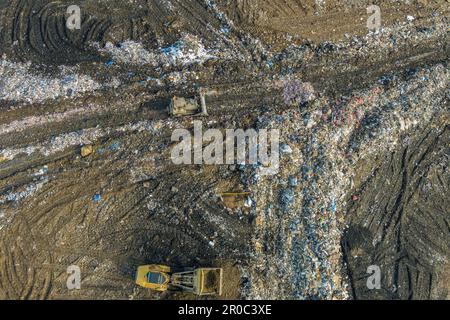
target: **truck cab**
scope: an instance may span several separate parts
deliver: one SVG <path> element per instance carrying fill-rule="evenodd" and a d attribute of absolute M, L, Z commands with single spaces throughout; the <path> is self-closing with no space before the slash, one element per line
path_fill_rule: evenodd
<path fill-rule="evenodd" d="M 165 266 L 159 265 L 147 265 L 145 266 L 140 266 L 137 271 L 135 280 L 137 285 L 141 286 L 145 288 L 153 290 L 162 292 L 167 291 L 170 283 L 171 278 L 169 274 L 170 272 L 170 268 Z"/>

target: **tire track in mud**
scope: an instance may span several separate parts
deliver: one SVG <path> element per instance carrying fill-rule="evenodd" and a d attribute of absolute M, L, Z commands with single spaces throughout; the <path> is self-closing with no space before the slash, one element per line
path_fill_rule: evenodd
<path fill-rule="evenodd" d="M 100 55 L 89 45 L 94 42 L 103 43 L 110 40 L 115 44 L 128 40 L 139 40 L 154 47 L 158 42 L 157 36 L 167 40 L 175 40 L 180 32 L 174 28 L 167 28 L 168 23 L 174 21 L 173 13 L 177 14 L 176 19 L 181 20 L 186 30 L 194 34 L 199 34 L 205 39 L 212 41 L 217 38 L 209 29 L 220 28 L 220 21 L 198 0 L 180 1 L 172 1 L 173 12 L 168 11 L 159 1 L 138 1 L 140 6 L 133 2 L 113 1 L 109 4 L 100 4 L 100 9 L 96 7 L 95 1 L 86 0 L 75 3 L 81 7 L 81 30 L 69 30 L 66 25 L 66 19 L 70 16 L 66 13 L 68 6 L 75 4 L 71 1 L 27 0 L 13 0 L 4 8 L 0 8 L 3 18 L 0 22 L 2 52 L 11 52 L 15 59 L 53 65 L 62 63 L 71 64 L 90 61 L 100 61 Z"/>
<path fill-rule="evenodd" d="M 35 1 L 23 0 L 12 0 L 4 11 L 0 30 L 3 30 L 2 39 L 2 46 L 5 51 L 11 50 L 15 59 L 26 61 L 30 60 L 37 63 L 57 64 L 64 63 L 73 64 L 86 61 L 99 61 L 99 55 L 88 45 L 93 42 L 112 41 L 116 43 L 129 39 L 140 39 L 145 38 L 149 42 L 155 39 L 150 23 L 151 19 L 145 19 L 137 15 L 129 17 L 125 16 L 113 17 L 105 16 L 109 8 L 113 9 L 121 2 L 115 2 L 109 7 L 105 7 L 103 13 L 97 12 L 98 16 L 89 11 L 94 4 L 89 1 L 77 1 L 81 9 L 81 30 L 69 30 L 66 25 L 66 19 L 70 16 L 66 13 L 68 6 L 75 4 L 70 1 L 57 1 L 39 0 Z"/>
<path fill-rule="evenodd" d="M 4 299 L 47 299 L 51 288 L 53 276 L 51 272 L 47 271 L 42 272 L 39 268 L 39 264 L 48 261 L 52 264 L 53 258 L 47 247 L 45 237 L 38 234 L 36 230 L 30 228 L 30 224 L 19 216 L 15 218 L 12 226 L 8 228 L 9 233 L 3 232 L 0 241 L 0 249 L 2 264 L 3 265 L 0 269 L 0 296 Z M 34 254 L 39 251 L 38 255 Z"/>
<path fill-rule="evenodd" d="M 130 169 L 137 169 L 142 161 L 140 157 L 133 160 L 129 159 L 128 149 L 146 150 L 147 146 L 164 143 L 168 136 L 139 138 L 131 136 L 135 134 L 114 137 L 122 146 L 119 151 L 104 155 L 97 154 L 94 158 L 82 161 L 73 157 L 61 158 L 54 162 L 47 162 L 49 181 L 38 193 L 20 203 L 21 210 L 3 233 L 11 236 L 3 239 L 2 248 L 7 248 L 14 244 L 14 237 L 21 236 L 24 230 L 20 228 L 22 221 L 27 221 L 32 228 L 28 234 L 35 235 L 31 243 L 37 243 L 37 250 L 16 257 L 4 252 L 5 261 L 34 267 L 30 270 L 30 285 L 20 282 L 23 277 L 7 266 L 3 266 L 1 271 L 9 275 L 0 287 L 9 289 L 0 293 L 8 298 L 52 298 L 64 295 L 66 268 L 71 264 L 81 265 L 85 288 L 93 295 L 97 292 L 115 297 L 123 297 L 124 292 L 133 293 L 132 273 L 137 265 L 148 263 L 167 263 L 174 266 L 209 264 L 219 256 L 228 255 L 240 256 L 247 251 L 236 252 L 237 248 L 245 244 L 245 237 L 238 240 L 242 243 L 236 243 L 236 238 L 227 238 L 229 233 L 220 236 L 215 248 L 207 244 L 217 227 L 203 215 L 217 213 L 221 211 L 228 226 L 240 236 L 245 232 L 241 222 L 236 227 L 237 217 L 232 217 L 216 204 L 204 198 L 204 193 L 211 191 L 211 182 L 200 172 L 192 176 L 196 183 L 181 177 L 189 173 L 181 173 L 178 167 L 167 168 L 163 176 L 156 176 L 143 181 L 130 180 Z M 102 193 L 102 200 L 96 204 L 92 200 L 92 194 Z M 184 190 L 178 195 L 170 190 L 175 187 Z M 150 200 L 158 204 L 155 208 L 147 206 Z M 198 202 L 192 213 L 188 214 L 193 202 Z M 99 285 L 99 279 L 105 279 L 108 285 Z M 13 172 L 7 180 L 13 181 L 16 177 Z M 118 284 L 110 280 L 119 276 Z M 110 139 L 105 142 L 104 149 L 111 143 Z M 68 168 L 60 172 L 55 168 Z M 144 182 L 148 182 L 150 186 L 144 187 Z"/>
<path fill-rule="evenodd" d="M 196 0 L 177 0 L 172 2 L 180 13 L 180 15 L 194 33 L 199 33 L 206 39 L 212 40 L 214 35 L 211 34 L 208 29 L 213 26 L 217 27 L 219 26 L 217 20 Z"/>
<path fill-rule="evenodd" d="M 448 173 L 449 141 L 449 125 L 440 130 L 428 129 L 419 134 L 399 150 L 386 156 L 378 166 L 374 168 L 374 174 L 366 180 L 358 191 L 362 200 L 350 206 L 350 227 L 343 239 L 343 247 L 352 282 L 354 299 L 443 299 L 449 294 L 439 289 L 444 279 L 437 280 L 439 275 L 447 268 L 450 259 L 449 238 L 450 233 L 449 224 L 450 218 L 448 198 L 450 178 Z M 366 270 L 369 265 L 379 265 L 382 271 L 382 291 L 369 291 L 366 286 L 367 275 Z"/>
<path fill-rule="evenodd" d="M 342 37 L 347 33 L 367 34 L 366 22 L 369 17 L 366 8 L 373 3 L 369 1 L 351 4 L 346 1 L 332 1 L 325 3 L 323 7 L 316 1 L 300 0 L 296 1 L 290 0 L 268 0 L 266 1 L 239 1 L 225 8 L 228 15 L 233 18 L 236 24 L 241 28 L 254 35 L 258 35 L 267 40 L 272 41 L 278 45 L 283 46 L 277 37 L 273 37 L 273 31 L 282 34 L 286 33 L 315 41 L 326 41 L 331 38 L 336 40 Z M 376 4 L 381 8 L 382 18 L 382 25 L 387 26 L 404 21 L 406 15 L 411 12 L 411 7 L 424 9 L 420 3 L 399 2 L 393 6 L 392 1 L 384 0 Z M 448 10 L 440 1 L 428 1 L 427 10 L 442 11 L 444 15 Z M 419 15 L 418 19 L 423 20 L 423 17 Z"/>
<path fill-rule="evenodd" d="M 89 41 L 101 41 L 105 33 L 111 25 L 111 22 L 106 19 L 100 19 L 84 18 L 82 21 L 82 30 L 74 32 L 69 30 L 66 26 L 66 11 L 69 5 L 59 1 L 51 1 L 39 0 L 35 1 L 21 0 L 11 1 L 11 3 L 5 15 L 5 19 L 2 23 L 5 30 L 10 30 L 10 35 L 5 37 L 5 47 L 11 48 L 16 59 L 29 60 L 40 63 L 73 63 L 95 59 L 97 57 L 91 52 L 86 51 L 85 44 Z"/>
<path fill-rule="evenodd" d="M 386 59 L 378 60 L 367 59 L 367 61 L 362 63 L 348 61 L 341 67 L 348 66 L 344 71 L 338 68 L 328 69 L 321 63 L 311 63 L 295 66 L 295 74 L 307 81 L 312 82 L 318 91 L 330 91 L 330 93 L 359 89 L 383 75 L 388 74 L 393 68 L 412 69 L 426 65 L 430 65 L 445 61 L 449 56 L 449 51 L 444 47 L 426 42 L 415 48 L 413 53 L 400 50 Z M 47 125 L 46 132 L 40 126 L 24 132 L 13 132 L 9 134 L 3 135 L 4 146 L 13 145 L 18 138 L 24 142 L 31 142 L 29 137 L 46 137 L 51 130 L 54 134 L 89 128 L 94 125 L 118 125 L 143 119 L 162 119 L 168 117 L 166 110 L 160 104 L 152 105 L 152 101 L 164 101 L 167 106 L 171 97 L 178 94 L 183 95 L 181 88 L 173 88 L 171 92 L 159 91 L 153 94 L 146 93 L 151 88 L 143 87 L 136 87 L 134 83 L 123 85 L 119 91 L 124 94 L 128 90 L 133 90 L 137 94 L 127 102 L 114 100 L 108 91 L 95 96 L 88 94 L 86 98 L 94 104 L 102 98 L 109 103 L 110 109 L 90 114 L 86 114 L 75 121 L 71 118 L 57 123 Z M 233 83 L 226 81 L 219 81 L 209 85 L 212 88 L 219 88 L 222 92 L 216 97 L 208 98 L 208 105 L 211 116 L 219 115 L 230 110 L 236 110 L 235 104 L 242 103 L 253 105 L 256 110 L 262 103 L 282 102 L 281 89 L 268 91 L 270 80 L 260 80 L 256 81 L 242 80 Z M 68 104 L 67 108 L 76 108 L 71 101 L 67 102 L 63 100 L 55 105 Z M 124 115 L 123 110 L 124 104 L 129 111 Z M 7 112 L 7 117 L 12 117 L 15 112 Z M 35 108 L 30 115 L 41 112 Z M 331 53 L 329 59 L 335 58 Z M 354 67 L 348 68 L 349 64 Z M 205 82 L 204 86 L 209 86 Z"/>
<path fill-rule="evenodd" d="M 136 265 L 147 263 L 165 263 L 177 266 L 209 264 L 218 258 L 246 259 L 249 253 L 251 218 L 229 215 L 214 196 L 214 188 L 220 180 L 231 178 L 220 169 L 190 167 L 183 170 L 172 165 L 164 151 L 170 143 L 170 131 L 156 133 L 139 133 L 107 134 L 95 141 L 95 147 L 105 149 L 113 139 L 121 142 L 120 151 L 94 155 L 86 159 L 80 159 L 78 146 L 48 157 L 25 157 L 0 165 L 1 191 L 25 186 L 32 181 L 29 172 L 43 165 L 49 166 L 49 182 L 30 198 L 7 207 L 15 213 L 15 218 L 0 232 L 0 297 L 32 299 L 62 297 L 66 266 L 79 263 L 89 279 L 87 297 L 109 296 L 121 298 L 133 290 L 131 274 Z M 436 241 L 431 235 L 448 231 L 448 219 L 435 215 L 435 211 L 445 212 L 447 205 L 438 195 L 447 193 L 448 179 L 436 166 L 435 189 L 430 197 L 431 205 L 417 206 L 417 214 L 409 214 L 405 207 L 411 208 L 417 190 L 425 185 L 421 170 L 434 163 L 439 143 L 430 143 L 431 147 L 415 157 L 413 151 L 424 147 L 412 147 L 404 150 L 378 169 L 381 177 L 367 182 L 362 192 L 368 192 L 367 210 L 353 209 L 355 218 L 344 244 L 350 250 L 359 245 L 360 233 L 369 244 L 372 234 L 359 225 L 368 223 L 370 232 L 382 232 L 381 242 L 372 257 L 390 267 L 394 285 L 406 282 L 415 290 L 398 290 L 401 297 L 415 298 L 431 277 L 432 288 L 422 292 L 434 291 L 432 268 L 416 261 L 428 245 L 432 252 L 443 253 L 441 240 Z M 95 61 L 98 53 L 92 53 L 84 47 L 90 41 L 120 41 L 150 35 L 150 43 L 155 35 L 177 39 L 177 31 L 168 31 L 165 24 L 168 13 L 162 2 L 148 0 L 144 14 L 118 21 L 103 16 L 84 18 L 81 35 L 77 38 L 65 29 L 64 5 L 47 1 L 10 1 L 14 4 L 7 12 L 6 28 L 1 21 L 3 30 L 13 30 L 6 38 L 19 58 L 56 64 L 60 61 L 67 62 L 67 51 L 74 58 L 68 62 Z M 186 93 L 186 87 L 153 88 L 127 83 L 119 90 L 106 90 L 92 99 L 109 106 L 105 113 L 75 118 L 44 129 L 39 127 L 2 137 L 2 143 L 14 146 L 37 142 L 49 136 L 99 125 L 115 128 L 129 122 L 155 118 L 164 113 L 161 106 L 174 94 Z M 325 63 L 334 58 L 332 54 L 318 58 L 308 65 L 297 62 L 296 69 L 320 88 L 348 88 L 348 84 L 365 85 L 378 75 L 394 68 L 390 63 L 400 58 L 401 68 L 449 58 L 447 52 L 425 42 L 421 47 L 389 57 L 361 62 L 359 57 L 324 71 Z M 224 75 L 214 78 L 213 82 L 233 91 L 211 100 L 211 115 L 215 117 L 232 112 L 241 120 L 266 102 L 282 98 L 279 91 L 268 92 L 266 87 L 251 91 L 252 84 L 227 75 L 225 70 Z M 202 1 L 180 1 L 173 1 L 186 30 L 214 39 L 209 28 L 219 26 L 218 21 Z M 281 230 L 288 226 L 282 219 L 277 226 L 265 231 L 267 257 L 285 258 L 287 253 L 272 244 L 286 242 Z M 319 237 L 309 225 L 305 244 L 295 237 L 293 255 L 300 255 L 306 248 L 322 259 L 322 251 L 315 245 Z M 361 297 L 362 264 L 348 253 L 347 258 L 352 274 L 356 276 L 355 296 Z M 397 177 L 390 189 L 394 197 L 387 192 L 374 196 L 372 190 L 383 190 L 386 171 Z M 382 203 L 385 209 L 376 215 L 362 215 L 374 207 L 372 200 Z M 59 100 L 42 104 L 45 110 L 57 110 L 64 102 Z M 128 91 L 132 93 L 126 96 L 128 109 L 122 111 L 116 100 Z M 357 65 L 354 69 L 341 73 L 338 69 L 347 63 Z M 44 113 L 40 106 L 32 105 L 29 112 Z M 132 172 L 141 170 L 144 176 L 136 180 Z M 74 102 L 85 104 L 90 97 L 84 96 Z M 293 266 L 296 272 L 302 273 L 302 263 Z M 93 202 L 93 195 L 99 193 L 103 199 Z M 144 92 L 163 90 L 153 97 Z M 11 121 L 22 114 L 12 112 Z M 291 10 L 297 10 L 293 1 L 289 1 Z M 420 165 L 408 170 L 415 161 Z M 427 235 L 420 234 L 420 230 L 428 230 Z M 257 85 L 267 80 L 258 78 Z M 303 285 L 300 277 L 297 284 Z M 427 252 L 426 259 L 432 259 Z"/>

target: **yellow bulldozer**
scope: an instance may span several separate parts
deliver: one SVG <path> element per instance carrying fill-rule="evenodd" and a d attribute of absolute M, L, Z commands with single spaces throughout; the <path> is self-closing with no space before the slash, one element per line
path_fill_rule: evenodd
<path fill-rule="evenodd" d="M 199 268 L 188 271 L 172 273 L 170 267 L 163 265 L 146 265 L 138 267 L 136 275 L 136 284 L 142 287 L 153 290 L 163 292 L 170 290 L 180 290 L 184 292 L 188 292 L 200 296 L 222 295 L 223 268 Z"/>

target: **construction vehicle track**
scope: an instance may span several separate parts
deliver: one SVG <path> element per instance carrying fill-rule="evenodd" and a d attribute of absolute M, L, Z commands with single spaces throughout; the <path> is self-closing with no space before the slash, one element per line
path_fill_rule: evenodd
<path fill-rule="evenodd" d="M 448 7 L 441 1 L 434 1 L 426 8 L 416 2 L 386 10 L 386 26 L 394 28 L 409 13 L 418 17 L 410 37 L 396 47 L 374 37 L 367 45 L 351 46 L 344 34 L 365 35 L 365 26 L 355 17 L 367 18 L 364 5 L 347 8 L 342 1 L 328 3 L 321 14 L 315 15 L 314 1 L 274 0 L 258 2 L 240 1 L 236 4 L 223 0 L 212 1 L 217 7 L 209 7 L 204 0 L 171 1 L 172 10 L 166 1 L 78 1 L 89 14 L 83 16 L 81 32 L 76 36 L 65 29 L 65 9 L 70 2 L 12 0 L 0 8 L 0 54 L 17 63 L 32 61 L 32 73 L 58 78 L 58 66 L 66 65 L 102 84 L 115 77 L 121 85 L 43 101 L 0 101 L 0 149 L 17 152 L 12 159 L 0 159 L 0 299 L 122 299 L 187 298 L 169 294 L 160 295 L 134 286 L 132 277 L 136 266 L 149 263 L 163 263 L 176 267 L 230 264 L 246 271 L 235 282 L 231 297 L 279 297 L 298 298 L 309 283 L 303 278 L 284 278 L 266 296 L 255 281 L 248 289 L 252 272 L 266 276 L 272 269 L 282 275 L 286 257 L 310 253 L 299 241 L 306 239 L 308 246 L 321 239 L 311 226 L 306 226 L 309 235 L 297 234 L 292 245 L 286 241 L 290 225 L 286 217 L 278 213 L 268 217 L 261 230 L 254 213 L 228 210 L 217 196 L 221 193 L 247 191 L 242 172 L 234 166 L 175 166 L 170 160 L 171 135 L 174 128 L 192 128 L 192 120 L 199 119 L 216 128 L 252 128 L 261 118 L 299 112 L 299 107 L 286 105 L 283 100 L 283 85 L 288 78 L 311 82 L 317 92 L 331 100 L 356 96 L 375 85 L 391 91 L 389 82 L 380 84 L 380 78 L 395 78 L 402 84 L 410 84 L 410 71 L 427 69 L 442 64 L 446 70 L 449 56 L 448 35 L 419 30 L 424 27 L 435 28 L 435 9 L 448 17 Z M 350 295 L 354 298 L 417 299 L 446 297 L 448 258 L 448 175 L 441 166 L 448 160 L 448 122 L 430 121 L 430 128 L 407 132 L 411 143 L 354 165 L 350 171 L 374 173 L 361 178 L 348 193 L 348 198 L 357 193 L 361 201 L 348 201 L 346 222 L 350 226 L 341 240 L 343 260 L 335 260 L 348 275 L 338 275 L 350 282 Z M 102 48 L 109 41 L 118 44 L 126 40 L 141 41 L 149 51 L 170 45 L 179 40 L 183 33 L 196 34 L 208 46 L 219 42 L 223 51 L 246 59 L 212 60 L 200 65 L 159 67 L 114 62 L 113 67 L 104 65 L 111 58 L 91 46 L 94 41 Z M 168 116 L 167 107 L 172 96 L 196 97 L 198 87 L 219 88 L 219 95 L 207 99 L 209 117 L 173 119 Z M 379 263 L 389 273 L 383 280 L 383 288 L 396 287 L 397 291 L 383 290 L 374 296 L 365 286 L 367 264 Z M 344 151 L 350 155 L 365 147 L 362 141 L 371 134 L 367 126 L 354 130 Z M 69 265 L 79 265 L 82 271 L 82 290 L 67 291 L 67 269 Z M 435 89 L 435 109 L 448 107 L 444 90 Z M 87 141 L 93 145 L 93 154 L 82 158 L 80 148 Z M 262 239 L 262 260 L 256 259 L 255 234 Z M 223 12 L 236 23 L 225 37 L 226 21 L 218 12 Z M 313 147 L 313 132 L 306 135 L 303 151 Z M 186 74 L 186 79 L 178 82 L 166 80 L 176 73 Z M 421 86 L 408 92 L 410 96 L 421 96 Z M 375 248 L 368 245 L 380 234 L 382 239 Z M 260 11 L 266 13 L 268 24 L 254 14 Z M 400 104 L 403 98 L 400 92 L 390 100 Z M 292 269 L 300 275 L 303 265 L 297 263 Z M 432 264 L 438 255 L 445 262 Z M 389 1 L 380 1 L 383 8 L 388 8 Z M 149 77 L 159 80 L 158 84 L 147 81 Z M 262 49 L 256 45 L 255 39 L 261 39 Z M 434 188 L 428 186 L 424 177 L 428 177 Z M 426 193 L 428 198 L 418 197 L 419 192 Z M 28 146 L 38 148 L 27 154 Z M 385 185 L 386 179 L 392 179 L 392 185 Z M 294 43 L 305 47 L 289 48 Z M 326 274 L 324 282 L 334 277 Z M 306 158 L 305 164 L 316 160 Z"/>

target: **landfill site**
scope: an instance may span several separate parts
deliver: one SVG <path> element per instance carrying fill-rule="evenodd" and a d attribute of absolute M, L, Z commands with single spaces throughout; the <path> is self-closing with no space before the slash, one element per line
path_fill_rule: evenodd
<path fill-rule="evenodd" d="M 449 105 L 449 36 L 450 0 L 187 0 L 0 0 L 0 300 L 212 300 L 450 300 Z M 216 137 L 231 130 L 262 133 L 275 133 L 279 143 L 268 145 L 277 167 L 244 156 L 244 161 L 213 163 L 202 160 L 202 150 L 212 150 L 207 138 L 195 140 L 199 131 L 215 133 L 215 157 L 226 143 Z M 189 152 L 182 163 L 173 155 L 180 147 L 179 132 L 184 132 Z"/>

